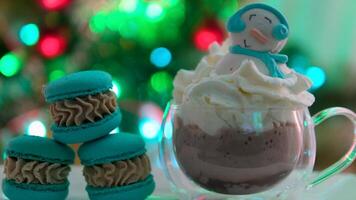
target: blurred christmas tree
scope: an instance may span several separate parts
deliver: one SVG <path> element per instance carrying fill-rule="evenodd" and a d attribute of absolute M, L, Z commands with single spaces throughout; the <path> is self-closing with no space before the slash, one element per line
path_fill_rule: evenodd
<path fill-rule="evenodd" d="M 215 41 L 222 42 L 225 36 L 224 23 L 228 17 L 236 11 L 239 3 L 235 0 L 214 1 L 210 0 L 189 1 L 185 0 L 72 0 L 40 0 L 28 2 L 24 0 L 0 1 L 0 109 L 0 124 L 3 140 L 6 135 L 14 135 L 22 133 L 44 135 L 49 131 L 45 128 L 50 126 L 46 106 L 41 93 L 43 85 L 50 81 L 55 80 L 69 73 L 82 70 L 95 69 L 107 71 L 113 75 L 115 85 L 113 89 L 117 94 L 123 114 L 123 121 L 120 127 L 123 131 L 138 132 L 149 138 L 154 138 L 158 131 L 162 113 L 162 109 L 171 97 L 173 76 L 180 68 L 194 68 L 201 56 L 211 43 Z"/>

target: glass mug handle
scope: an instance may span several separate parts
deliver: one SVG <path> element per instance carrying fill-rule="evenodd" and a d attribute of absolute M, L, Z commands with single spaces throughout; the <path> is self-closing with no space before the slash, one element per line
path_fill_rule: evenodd
<path fill-rule="evenodd" d="M 338 161 L 329 167 L 320 172 L 317 177 L 313 180 L 307 185 L 307 189 L 310 189 L 319 184 L 325 181 L 335 175 L 341 172 L 345 169 L 352 164 L 356 157 L 356 114 L 350 110 L 345 108 L 339 107 L 335 107 L 333 108 L 329 108 L 322 111 L 316 114 L 312 117 L 315 126 L 316 126 L 320 124 L 326 120 L 334 116 L 344 116 L 351 120 L 353 124 L 353 141 L 351 146 L 348 152 Z"/>

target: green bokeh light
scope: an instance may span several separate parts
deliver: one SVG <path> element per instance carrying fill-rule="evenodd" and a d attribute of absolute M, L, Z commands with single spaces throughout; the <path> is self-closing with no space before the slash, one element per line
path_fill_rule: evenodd
<path fill-rule="evenodd" d="M 113 11 L 115 12 L 110 12 L 106 18 L 107 19 L 105 23 L 108 28 L 112 31 L 117 31 L 123 22 L 122 17 L 123 17 L 122 13 L 118 11 Z"/>
<path fill-rule="evenodd" d="M 160 71 L 162 72 L 157 72 L 152 75 L 150 79 L 150 82 L 151 86 L 156 92 L 161 93 L 166 92 L 170 92 L 173 87 L 173 81 L 172 76 L 168 73 L 164 71 Z"/>
<path fill-rule="evenodd" d="M 19 32 L 19 36 L 22 43 L 28 46 L 30 46 L 34 45 L 38 42 L 40 33 L 39 30 L 38 26 L 36 24 L 30 23 L 32 24 L 27 24 L 21 27 L 20 31 Z"/>
<path fill-rule="evenodd" d="M 66 73 L 62 70 L 55 70 L 51 72 L 49 76 L 49 80 L 52 81 L 56 80 L 64 76 L 65 76 Z"/>
<path fill-rule="evenodd" d="M 155 2 L 144 0 L 121 0 L 114 6 L 109 9 L 104 7 L 94 14 L 89 21 L 89 26 L 92 32 L 98 34 L 102 34 L 106 31 L 118 32 L 124 39 L 131 39 L 145 47 L 151 48 L 155 46 L 158 41 L 165 43 L 166 42 L 179 42 L 180 38 L 179 31 L 185 17 L 185 2 L 182 0 L 169 0 L 153 1 Z"/>
<path fill-rule="evenodd" d="M 18 56 L 11 52 L 6 54 L 0 59 L 0 71 L 4 76 L 9 77 L 13 76 L 17 73 L 18 73 L 20 69 L 22 64 L 21 60 Z"/>
<path fill-rule="evenodd" d="M 107 18 L 105 13 L 103 12 L 98 12 L 91 18 L 89 24 L 89 28 L 90 28 L 92 32 L 103 32 L 105 30 L 106 22 L 106 18 Z"/>

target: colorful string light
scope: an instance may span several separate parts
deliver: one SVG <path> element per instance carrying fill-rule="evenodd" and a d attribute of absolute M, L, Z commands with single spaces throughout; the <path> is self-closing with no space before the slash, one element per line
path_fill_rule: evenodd
<path fill-rule="evenodd" d="M 24 44 L 28 46 L 32 46 L 34 45 L 38 42 L 40 33 L 39 30 L 38 26 L 35 24 L 31 23 L 25 25 L 20 28 L 19 35 L 20 41 Z"/>
<path fill-rule="evenodd" d="M 146 13 L 147 17 L 153 20 L 157 20 L 161 18 L 164 12 L 162 11 L 164 11 L 161 5 L 157 3 L 151 3 L 147 6 Z"/>
<path fill-rule="evenodd" d="M 141 135 L 146 139 L 153 139 L 157 137 L 159 133 L 160 129 L 160 123 L 152 119 L 148 118 L 142 118 L 139 123 L 139 130 Z"/>
<path fill-rule="evenodd" d="M 128 39 L 133 39 L 138 43 L 149 48 L 151 48 L 157 44 L 163 37 L 165 41 L 177 41 L 181 24 L 184 22 L 185 12 L 185 2 L 182 0 L 176 0 L 154 1 L 154 2 L 143 0 L 122 0 L 112 9 L 103 9 L 96 12 L 89 21 L 90 30 L 94 33 L 99 34 L 109 31 L 119 32 L 122 37 Z M 168 28 L 161 28 L 163 27 L 170 27 Z"/>
<path fill-rule="evenodd" d="M 64 76 L 65 76 L 65 72 L 62 70 L 55 70 L 51 72 L 49 76 L 49 80 L 52 81 L 56 80 Z"/>
<path fill-rule="evenodd" d="M 160 47 L 153 50 L 150 55 L 150 60 L 152 64 L 159 68 L 163 68 L 167 66 L 171 61 L 172 59 L 172 55 L 170 51 L 166 48 L 162 47 Z"/>
<path fill-rule="evenodd" d="M 40 2 L 41 6 L 47 10 L 51 11 L 55 11 L 63 9 L 67 7 L 71 2 L 71 0 L 40 0 Z"/>
<path fill-rule="evenodd" d="M 173 85 L 172 86 L 173 79 L 171 75 L 167 72 L 163 71 L 159 72 L 157 72 L 152 75 L 150 79 L 150 83 L 152 88 L 157 92 L 159 93 L 168 92 L 172 89 Z"/>
<path fill-rule="evenodd" d="M 198 29 L 198 30 L 194 35 L 194 43 L 197 49 L 201 50 L 202 51 L 207 51 L 209 47 L 213 42 L 217 42 L 221 43 L 223 40 L 223 35 L 221 31 L 216 29 L 210 28 L 204 28 L 205 27 Z"/>
<path fill-rule="evenodd" d="M 306 72 L 306 76 L 312 80 L 313 84 L 311 89 L 314 90 L 319 89 L 325 83 L 326 79 L 326 75 L 323 69 L 319 67 L 313 66 L 311 67 L 309 67 Z"/>
<path fill-rule="evenodd" d="M 9 77 L 13 76 L 18 73 L 22 65 L 22 62 L 20 58 L 15 54 L 11 52 L 6 54 L 0 59 L 0 71 L 4 76 Z"/>
<path fill-rule="evenodd" d="M 49 58 L 54 58 L 64 53 L 67 45 L 67 43 L 66 39 L 62 36 L 58 34 L 48 34 L 50 35 L 46 35 L 41 38 L 38 44 L 39 51 L 44 57 Z"/>
<path fill-rule="evenodd" d="M 28 135 L 43 137 L 46 137 L 46 133 L 47 131 L 45 126 L 44 123 L 38 120 L 37 120 L 30 122 L 27 128 L 26 133 Z"/>
<path fill-rule="evenodd" d="M 118 81 L 114 80 L 112 81 L 113 85 L 112 91 L 116 94 L 117 98 L 121 98 L 120 97 L 122 93 L 122 89 L 121 86 Z"/>

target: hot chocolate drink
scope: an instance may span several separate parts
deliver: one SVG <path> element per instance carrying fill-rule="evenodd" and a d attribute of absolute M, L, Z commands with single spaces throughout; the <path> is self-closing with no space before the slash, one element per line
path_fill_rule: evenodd
<path fill-rule="evenodd" d="M 265 4 L 250 4 L 238 11 L 228 20 L 227 27 L 230 36 L 221 46 L 217 43 L 210 45 L 209 54 L 202 59 L 194 71 L 180 70 L 174 80 L 174 118 L 173 143 L 177 160 L 180 167 L 191 180 L 205 189 L 219 193 L 241 195 L 262 192 L 267 190 L 284 180 L 294 170 L 301 155 L 304 121 L 302 108 L 312 106 L 315 97 L 308 90 L 312 84 L 310 80 L 287 66 L 288 56 L 279 53 L 287 42 L 289 27 L 286 19 L 279 11 Z"/>

